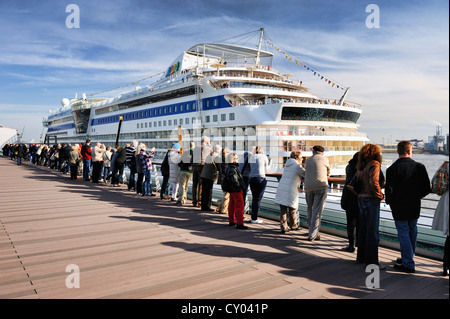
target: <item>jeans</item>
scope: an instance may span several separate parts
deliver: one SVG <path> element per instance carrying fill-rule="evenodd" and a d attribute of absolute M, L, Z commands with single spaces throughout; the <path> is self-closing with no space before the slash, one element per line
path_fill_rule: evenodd
<path fill-rule="evenodd" d="M 105 180 L 109 180 L 110 171 L 110 167 L 104 167 L 103 170 L 103 177 Z"/>
<path fill-rule="evenodd" d="M 149 170 L 145 171 L 143 171 L 144 175 L 144 180 L 142 190 L 142 195 L 150 195 L 152 194 L 151 181 L 151 171 Z"/>
<path fill-rule="evenodd" d="M 123 174 L 124 166 L 124 164 L 122 163 L 115 163 L 113 171 L 111 184 L 114 185 L 118 185 Z"/>
<path fill-rule="evenodd" d="M 91 160 L 83 159 L 83 179 L 87 181 L 89 180 L 90 168 L 91 164 Z"/>
<path fill-rule="evenodd" d="M 327 196 L 327 189 L 322 189 L 320 190 L 306 191 L 307 215 L 307 218 L 309 227 L 309 231 L 308 238 L 310 239 L 314 239 L 318 236 L 320 227 L 322 214 Z"/>
<path fill-rule="evenodd" d="M 395 225 L 397 230 L 401 253 L 402 265 L 410 269 L 415 269 L 414 257 L 417 239 L 417 219 L 413 219 L 411 220 L 395 220 Z"/>
<path fill-rule="evenodd" d="M 249 183 L 252 194 L 252 200 L 251 219 L 253 220 L 257 220 L 258 218 L 258 213 L 263 195 L 267 184 L 267 182 L 266 178 L 262 177 L 253 177 L 249 179 Z"/>
<path fill-rule="evenodd" d="M 134 167 L 129 167 L 130 171 L 129 179 L 128 184 L 128 190 L 135 190 L 136 181 L 135 176 L 136 172 L 136 168 Z"/>
<path fill-rule="evenodd" d="M 380 210 L 380 199 L 373 197 L 361 197 L 357 200 L 360 208 L 358 224 L 358 242 L 357 259 L 358 261 L 367 265 L 374 264 L 378 265 L 379 228 Z"/>
<path fill-rule="evenodd" d="M 243 179 L 246 186 L 245 187 L 242 191 L 243 198 L 244 204 L 244 212 L 247 212 L 248 210 L 248 204 L 246 200 L 247 200 L 247 196 L 249 184 L 249 177 L 247 176 L 243 176 Z"/>

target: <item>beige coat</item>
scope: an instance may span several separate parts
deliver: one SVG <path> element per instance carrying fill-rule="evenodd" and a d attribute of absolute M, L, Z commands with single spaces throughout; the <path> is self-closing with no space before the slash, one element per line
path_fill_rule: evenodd
<path fill-rule="evenodd" d="M 317 153 L 310 157 L 306 160 L 305 171 L 305 191 L 326 190 L 328 187 L 328 178 L 330 175 L 330 168 L 329 161 L 327 157 L 323 156 L 323 153 Z"/>
<path fill-rule="evenodd" d="M 98 146 L 96 146 L 93 148 L 92 157 L 92 162 L 96 162 L 103 161 L 103 155 L 105 151 L 105 149 Z"/>

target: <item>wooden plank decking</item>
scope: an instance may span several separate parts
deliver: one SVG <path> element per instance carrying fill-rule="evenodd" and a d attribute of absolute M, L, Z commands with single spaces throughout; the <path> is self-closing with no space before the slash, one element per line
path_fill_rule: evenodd
<path fill-rule="evenodd" d="M 417 269 L 415 274 L 398 273 L 391 267 L 400 252 L 380 247 L 380 261 L 389 265 L 381 272 L 380 289 L 367 288 L 365 267 L 355 262 L 355 254 L 340 251 L 346 244 L 346 239 L 323 233 L 321 241 L 309 242 L 304 235 L 306 230 L 281 234 L 277 221 L 265 220 L 263 224 L 249 226 L 249 230 L 239 230 L 228 226 L 226 215 L 202 212 L 188 205 L 180 207 L 158 197 L 143 197 L 127 191 L 124 187 L 118 188 L 100 184 L 96 185 L 81 180 L 71 181 L 69 176 L 29 164 L 18 166 L 7 158 L 0 158 L 0 298 L 50 299 L 145 298 L 170 299 L 332 299 L 367 298 L 445 299 L 449 299 L 449 278 L 440 276 L 442 261 L 416 256 Z M 71 274 L 65 270 L 70 263 L 79 266 L 80 288 L 67 289 L 66 278 Z"/>

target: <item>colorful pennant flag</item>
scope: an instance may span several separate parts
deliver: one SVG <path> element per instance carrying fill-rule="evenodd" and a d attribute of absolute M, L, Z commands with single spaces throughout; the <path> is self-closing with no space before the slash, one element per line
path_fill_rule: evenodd
<path fill-rule="evenodd" d="M 303 64 L 303 67 L 309 71 L 311 71 L 314 75 L 315 76 L 317 75 L 322 81 L 325 77 L 322 75 L 317 71 L 301 62 L 296 59 L 294 59 L 295 64 L 297 64 L 300 68 Z M 290 62 L 293 58 L 272 43 L 266 40 L 267 44 L 269 45 L 281 53 L 284 54 L 285 58 L 289 60 L 287 61 Z M 345 88 L 341 86 L 338 85 L 327 78 L 325 78 L 325 82 L 329 84 L 333 87 L 336 85 L 336 88 L 340 88 L 341 90 L 345 90 Z"/>

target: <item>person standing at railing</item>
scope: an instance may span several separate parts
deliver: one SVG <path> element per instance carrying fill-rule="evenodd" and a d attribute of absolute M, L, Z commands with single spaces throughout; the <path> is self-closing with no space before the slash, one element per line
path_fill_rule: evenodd
<path fill-rule="evenodd" d="M 341 198 L 341 207 L 346 213 L 347 225 L 348 243 L 347 247 L 342 248 L 343 251 L 352 252 L 352 254 L 355 250 L 358 219 L 359 211 L 358 200 L 358 196 L 351 191 L 346 185 L 349 185 L 356 174 L 356 167 L 358 160 L 358 156 L 359 152 L 356 152 L 353 157 L 348 163 L 345 170 L 346 172 L 346 178 Z"/>
<path fill-rule="evenodd" d="M 228 147 L 225 147 L 220 150 L 221 157 L 220 155 L 220 161 L 217 161 L 218 179 L 216 183 L 221 184 L 224 175 L 228 164 L 229 155 L 230 151 Z M 223 191 L 223 194 L 222 199 L 219 206 L 216 210 L 218 212 L 223 214 L 227 214 L 228 212 L 228 207 L 230 198 L 230 194 L 227 192 Z"/>
<path fill-rule="evenodd" d="M 169 151 L 168 156 L 168 161 L 170 170 L 169 183 L 170 183 L 172 188 L 171 195 L 171 201 L 176 201 L 178 200 L 178 196 L 179 178 L 180 168 L 178 165 L 181 159 L 180 148 L 181 150 L 181 145 L 177 143 L 174 143 Z"/>
<path fill-rule="evenodd" d="M 90 143 L 91 143 L 90 139 L 87 139 L 85 144 L 82 145 L 81 150 L 81 154 L 83 161 L 83 178 L 85 181 L 89 181 L 90 170 L 91 162 L 91 148 Z"/>
<path fill-rule="evenodd" d="M 390 205 L 398 235 L 401 253 L 401 257 L 393 267 L 400 271 L 410 273 L 415 272 L 415 266 L 414 257 L 417 239 L 417 222 L 420 215 L 421 203 L 421 199 L 430 193 L 431 189 L 428 174 L 424 165 L 412 159 L 412 144 L 407 141 L 400 141 L 397 146 L 398 159 L 386 170 L 386 203 Z"/>
<path fill-rule="evenodd" d="M 245 212 L 246 201 L 249 184 L 250 173 L 251 169 L 249 163 L 249 159 L 251 155 L 255 153 L 255 146 L 253 146 L 250 151 L 246 151 L 243 156 L 242 161 L 240 161 L 239 165 L 239 169 L 243 177 L 245 185 L 247 186 L 242 190 L 244 205 L 244 210 Z"/>
<path fill-rule="evenodd" d="M 206 156 L 208 156 L 213 150 L 210 144 L 210 140 L 208 136 L 203 136 L 201 145 L 197 145 L 193 151 L 193 165 L 192 169 L 193 173 L 192 182 L 192 198 L 193 206 L 197 207 L 201 206 L 202 192 L 202 180 L 201 175 L 203 168 Z"/>
<path fill-rule="evenodd" d="M 252 194 L 251 221 L 251 223 L 262 223 L 262 220 L 258 219 L 258 215 L 260 206 L 265 190 L 267 184 L 266 175 L 270 165 L 269 158 L 265 155 L 261 146 L 256 146 L 254 155 L 250 156 L 249 162 L 250 164 L 250 170 L 249 183 Z"/>
<path fill-rule="evenodd" d="M 229 162 L 223 176 L 221 187 L 223 191 L 229 194 L 230 198 L 228 209 L 227 211 L 228 215 L 229 226 L 234 226 L 235 224 L 237 229 L 248 229 L 248 227 L 244 225 L 244 203 L 242 194 L 242 190 L 248 186 L 244 182 L 242 175 L 239 169 L 238 160 L 238 156 L 235 152 L 228 155 L 227 163 Z"/>
<path fill-rule="evenodd" d="M 435 212 L 432 225 L 432 229 L 442 231 L 445 236 L 446 234 L 446 239 L 444 247 L 443 266 L 443 271 L 442 276 L 449 276 L 449 257 L 450 249 L 449 244 L 450 239 L 449 234 L 449 190 L 448 185 L 445 194 L 441 195 Z M 447 178 L 450 171 L 449 161 L 447 161 L 445 162 L 447 173 Z"/>
<path fill-rule="evenodd" d="M 107 145 L 104 153 L 103 154 L 103 178 L 105 185 L 108 182 L 110 173 L 111 161 L 112 157 L 111 146 Z"/>
<path fill-rule="evenodd" d="M 92 183 L 99 183 L 100 176 L 103 163 L 103 155 L 105 151 L 104 145 L 99 142 L 97 142 L 97 143 L 92 149 L 92 159 L 91 157 L 92 163 Z"/>
<path fill-rule="evenodd" d="M 316 240 L 320 240 L 319 230 L 321 221 L 322 214 L 327 196 L 328 186 L 328 178 L 330 175 L 330 167 L 328 158 L 324 156 L 324 147 L 316 144 L 312 149 L 313 155 L 306 160 L 305 171 L 305 183 L 304 183 L 306 194 L 307 212 L 307 216 L 309 228 L 308 240 L 312 241 Z"/>
<path fill-rule="evenodd" d="M 201 175 L 202 194 L 200 206 L 202 211 L 210 212 L 215 210 L 211 207 L 212 201 L 212 192 L 214 183 L 217 179 L 218 174 L 217 169 L 216 161 L 220 154 L 217 154 L 211 147 L 211 153 L 205 157 L 204 163 Z"/>
<path fill-rule="evenodd" d="M 133 140 L 131 144 L 127 144 L 126 147 L 126 164 L 130 171 L 129 179 L 127 187 L 129 191 L 132 190 L 136 190 L 136 181 L 135 177 L 136 173 L 136 159 L 135 157 L 136 149 L 138 146 L 138 142 L 137 140 Z"/>
<path fill-rule="evenodd" d="M 294 151 L 290 153 L 290 158 L 286 161 L 282 176 L 277 188 L 277 190 L 274 202 L 280 205 L 280 221 L 281 233 L 287 232 L 290 230 L 294 231 L 300 229 L 297 219 L 298 199 L 298 189 L 301 183 L 301 178 L 305 176 L 305 169 L 301 166 L 302 162 L 302 155 L 301 151 Z M 289 221 L 290 229 L 288 228 L 287 218 L 286 216 L 289 212 Z"/>
<path fill-rule="evenodd" d="M 71 180 L 77 180 L 78 177 L 77 176 L 78 166 L 81 160 L 81 159 L 80 155 L 76 146 L 73 146 L 71 151 L 69 154 L 69 161 L 71 177 Z"/>
<path fill-rule="evenodd" d="M 145 144 L 141 143 L 136 149 L 135 154 L 136 171 L 137 175 L 136 186 L 136 192 L 139 196 L 139 194 L 143 195 L 143 183 L 144 179 L 143 164 L 140 158 L 140 152 L 143 146 L 145 149 Z M 107 145 L 107 150 L 108 150 L 108 146 L 109 148 L 111 147 Z M 104 156 L 104 158 L 108 158 L 108 156 Z M 105 166 L 106 164 L 106 159 L 105 161 Z M 106 179 L 105 182 L 106 184 Z"/>
<path fill-rule="evenodd" d="M 161 172 L 162 177 L 163 175 L 163 180 L 160 191 L 160 198 L 163 199 L 167 199 L 169 191 L 168 190 L 170 174 L 169 157 L 169 153 L 171 149 L 169 148 L 166 153 L 160 168 Z"/>
<path fill-rule="evenodd" d="M 184 151 L 180 159 L 179 165 L 180 169 L 179 176 L 179 189 L 177 205 L 181 206 L 185 204 L 187 199 L 188 184 L 192 177 L 193 153 L 195 146 L 195 142 L 190 142 L 190 147 L 188 151 Z"/>
<path fill-rule="evenodd" d="M 141 166 L 142 172 L 144 175 L 144 179 L 142 187 L 142 196 L 156 196 L 152 193 L 151 184 L 151 173 L 152 167 L 151 162 L 151 158 L 153 158 L 154 154 L 155 153 L 154 148 L 149 152 L 147 152 L 147 148 L 145 144 L 141 144 L 140 149 L 139 159 L 141 162 Z"/>
<path fill-rule="evenodd" d="M 378 265 L 380 269 L 385 269 L 385 265 L 380 265 L 378 257 L 379 239 L 380 201 L 384 198 L 381 188 L 380 179 L 381 165 L 382 159 L 381 150 L 379 146 L 372 144 L 365 144 L 359 152 L 357 167 L 357 177 L 359 186 L 358 197 L 359 212 L 358 221 L 358 240 L 357 261 L 366 265 Z"/>

